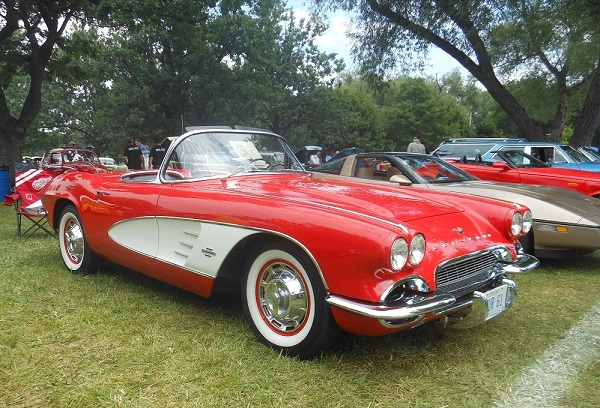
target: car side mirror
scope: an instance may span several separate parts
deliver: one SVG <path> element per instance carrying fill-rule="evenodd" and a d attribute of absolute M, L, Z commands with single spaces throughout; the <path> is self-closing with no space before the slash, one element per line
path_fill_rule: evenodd
<path fill-rule="evenodd" d="M 492 167 L 501 170 L 507 170 L 510 168 L 506 163 L 499 161 L 495 161 L 492 163 Z"/>
<path fill-rule="evenodd" d="M 413 184 L 412 183 L 406 176 L 398 174 L 399 175 L 394 175 L 390 177 L 389 181 L 393 183 L 398 183 L 399 185 L 406 186 L 410 186 Z"/>

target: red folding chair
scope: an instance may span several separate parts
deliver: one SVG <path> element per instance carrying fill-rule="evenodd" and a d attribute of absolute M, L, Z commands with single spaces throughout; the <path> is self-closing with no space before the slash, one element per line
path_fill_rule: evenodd
<path fill-rule="evenodd" d="M 44 232 L 51 236 L 56 238 L 55 232 L 49 228 L 46 212 L 42 206 L 38 193 L 52 178 L 51 174 L 43 170 L 35 169 L 31 169 L 16 174 L 15 179 L 15 187 L 16 193 L 4 196 L 4 205 L 14 205 L 16 211 L 17 223 L 17 234 L 20 239 L 29 237 L 39 230 Z M 23 225 L 23 219 L 28 220 L 29 224 Z"/>

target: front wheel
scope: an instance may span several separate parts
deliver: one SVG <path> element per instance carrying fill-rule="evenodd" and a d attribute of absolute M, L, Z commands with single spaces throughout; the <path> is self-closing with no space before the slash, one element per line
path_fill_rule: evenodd
<path fill-rule="evenodd" d="M 291 356 L 297 356 L 304 359 L 312 357 L 328 348 L 336 339 L 340 331 L 333 318 L 330 306 L 325 301 L 326 292 L 314 265 L 304 252 L 289 244 L 282 243 L 263 246 L 252 253 L 246 265 L 242 282 L 242 292 L 244 313 L 253 331 L 260 341 L 270 347 Z"/>
<path fill-rule="evenodd" d="M 85 235 L 77 209 L 73 205 L 66 206 L 61 214 L 59 224 L 59 245 L 62 258 L 65 265 L 70 271 L 80 273 L 92 273 L 97 271 L 101 263 L 101 259 L 91 250 L 85 238 Z"/>

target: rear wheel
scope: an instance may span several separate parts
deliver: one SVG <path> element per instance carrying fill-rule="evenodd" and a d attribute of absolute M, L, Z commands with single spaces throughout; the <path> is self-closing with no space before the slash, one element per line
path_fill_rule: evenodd
<path fill-rule="evenodd" d="M 242 290 L 244 313 L 253 331 L 260 341 L 272 348 L 288 355 L 303 358 L 313 357 L 329 347 L 336 339 L 340 331 L 333 318 L 330 306 L 325 301 L 326 292 L 314 265 L 304 252 L 289 244 L 282 243 L 263 246 L 252 253 L 247 262 L 242 283 Z"/>
<path fill-rule="evenodd" d="M 101 264 L 101 260 L 90 248 L 85 238 L 85 235 L 77 209 L 73 205 L 68 205 L 61 213 L 59 224 L 59 245 L 62 258 L 65 265 L 70 271 L 80 273 L 92 273 L 97 271 Z"/>

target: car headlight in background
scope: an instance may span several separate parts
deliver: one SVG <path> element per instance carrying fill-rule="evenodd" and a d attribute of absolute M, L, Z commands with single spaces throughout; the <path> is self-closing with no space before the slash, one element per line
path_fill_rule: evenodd
<path fill-rule="evenodd" d="M 425 255 L 425 251 L 426 243 L 424 236 L 422 234 L 418 234 L 413 237 L 410 246 L 410 263 L 415 266 L 419 264 L 423 259 Z"/>
<path fill-rule="evenodd" d="M 390 253 L 390 259 L 391 265 L 394 270 L 398 270 L 402 269 L 406 262 L 408 258 L 409 252 L 408 244 L 404 238 L 397 238 L 392 245 Z"/>

